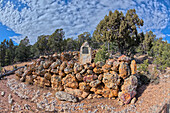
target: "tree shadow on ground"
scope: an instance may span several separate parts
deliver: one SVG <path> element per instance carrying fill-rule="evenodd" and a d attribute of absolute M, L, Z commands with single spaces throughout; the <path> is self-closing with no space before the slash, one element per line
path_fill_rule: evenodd
<path fill-rule="evenodd" d="M 138 101 L 138 99 L 143 93 L 146 89 L 148 85 L 144 84 L 145 85 L 141 85 L 141 86 L 137 88 L 137 93 L 136 98 Z"/>
<path fill-rule="evenodd" d="M 150 84 L 150 80 L 146 75 L 142 75 L 141 73 L 140 77 L 139 82 L 140 80 L 140 84 L 137 88 L 137 93 L 136 98 L 138 101 L 138 99 L 143 93 L 146 89 L 149 84 Z"/>

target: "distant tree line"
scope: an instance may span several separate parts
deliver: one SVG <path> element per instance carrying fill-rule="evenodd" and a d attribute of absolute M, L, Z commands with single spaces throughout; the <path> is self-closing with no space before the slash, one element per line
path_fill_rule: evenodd
<path fill-rule="evenodd" d="M 76 38 L 75 37 L 65 38 L 65 32 L 61 29 L 56 29 L 55 32 L 50 35 L 44 35 L 38 36 L 36 44 L 31 45 L 28 37 L 26 37 L 20 41 L 19 45 L 14 45 L 12 40 L 4 40 L 0 45 L 0 65 L 1 67 L 12 64 L 17 62 L 21 62 L 30 60 L 30 59 L 39 57 L 41 55 L 47 55 L 52 54 L 56 52 L 59 53 L 69 51 L 79 51 L 82 44 L 87 41 L 93 49 L 98 49 L 102 47 L 104 49 L 100 49 L 100 53 L 98 53 L 98 56 L 102 57 L 102 56 L 106 58 L 106 51 L 112 51 L 112 53 L 120 52 L 121 53 L 129 56 L 137 53 L 142 54 L 147 54 L 155 58 L 155 63 L 161 66 L 161 65 L 166 64 L 166 66 L 170 66 L 168 59 L 170 62 L 170 46 L 167 42 L 162 40 L 162 38 L 156 39 L 156 35 L 151 31 L 145 33 L 138 33 L 137 28 L 140 28 L 144 23 L 142 19 L 140 19 L 136 13 L 135 9 L 129 9 L 125 15 L 117 10 L 113 11 L 115 12 L 110 11 L 109 14 L 105 16 L 103 20 L 100 21 L 95 30 L 92 36 L 89 32 L 85 32 L 81 34 Z M 96 58 L 99 59 L 105 59 L 101 58 Z"/>
<path fill-rule="evenodd" d="M 5 39 L 0 45 L 0 65 L 1 67 L 12 64 L 18 62 L 22 62 L 27 61 L 31 59 L 39 57 L 41 55 L 50 55 L 56 52 L 58 53 L 70 51 L 79 51 L 82 44 L 86 41 L 88 41 L 91 46 L 95 49 L 99 48 L 100 46 L 100 44 L 93 38 L 92 38 L 90 33 L 89 32 L 85 32 L 79 35 L 78 34 L 78 38 L 65 38 L 65 31 L 64 33 L 63 29 L 56 29 L 56 31 L 51 35 L 44 35 L 38 36 L 37 41 L 35 44 L 31 45 L 28 37 L 26 37 L 20 41 L 19 45 L 14 45 L 14 44 L 11 38 L 9 41 Z"/>

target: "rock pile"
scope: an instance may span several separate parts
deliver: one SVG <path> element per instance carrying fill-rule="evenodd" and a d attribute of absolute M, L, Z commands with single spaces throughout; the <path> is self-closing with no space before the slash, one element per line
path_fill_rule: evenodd
<path fill-rule="evenodd" d="M 126 104 L 130 103 L 131 99 L 136 95 L 137 79 L 135 75 L 137 70 L 136 68 L 136 64 L 135 60 L 131 60 L 128 56 L 123 55 L 117 59 L 109 59 L 105 64 L 102 62 L 93 63 L 89 64 L 89 63 L 82 65 L 76 62 L 75 57 L 78 57 L 78 54 L 74 53 L 73 53 L 71 58 L 73 58 L 74 59 L 69 59 L 67 55 L 63 54 L 59 57 L 57 55 L 53 55 L 53 56 L 47 59 L 43 58 L 41 58 L 33 62 L 23 69 L 18 70 L 15 74 L 19 80 L 42 87 L 52 87 L 56 92 L 59 91 L 56 95 L 61 97 L 63 92 L 63 91 L 71 95 L 68 95 L 73 98 L 72 95 L 76 97 L 80 100 L 84 98 L 98 98 L 103 97 L 114 98 L 118 97 L 124 104 Z M 62 100 L 64 100 L 64 96 L 63 95 Z"/>

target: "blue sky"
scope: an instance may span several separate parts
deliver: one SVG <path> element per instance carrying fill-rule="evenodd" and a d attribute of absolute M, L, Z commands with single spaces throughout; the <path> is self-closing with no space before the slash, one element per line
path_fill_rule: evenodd
<path fill-rule="evenodd" d="M 157 35 L 157 38 L 162 37 L 170 42 L 170 0 L 0 0 L 0 42 L 6 39 L 12 39 L 17 43 L 27 35 L 30 40 L 31 44 L 35 43 L 38 36 L 43 35 L 47 35 L 52 34 L 55 30 L 59 28 L 63 28 L 66 33 L 66 38 L 72 37 L 76 38 L 80 34 L 84 32 L 88 32 L 92 33 L 97 25 L 111 9 L 113 11 L 117 9 L 121 11 L 125 14 L 128 9 L 135 8 L 138 16 L 144 20 L 144 26 L 139 29 L 139 32 L 145 32 L 151 30 Z"/>

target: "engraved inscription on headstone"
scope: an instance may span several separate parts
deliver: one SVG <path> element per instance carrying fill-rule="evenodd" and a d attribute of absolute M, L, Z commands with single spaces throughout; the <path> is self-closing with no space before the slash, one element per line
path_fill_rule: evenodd
<path fill-rule="evenodd" d="M 92 57 L 92 51 L 90 47 L 89 46 L 88 42 L 84 42 L 86 43 L 83 43 L 80 49 L 80 63 L 83 64 L 87 63 L 91 63 Z"/>
<path fill-rule="evenodd" d="M 88 54 L 89 52 L 88 51 L 88 47 L 84 47 L 83 46 L 82 51 L 83 49 L 82 54 Z"/>

